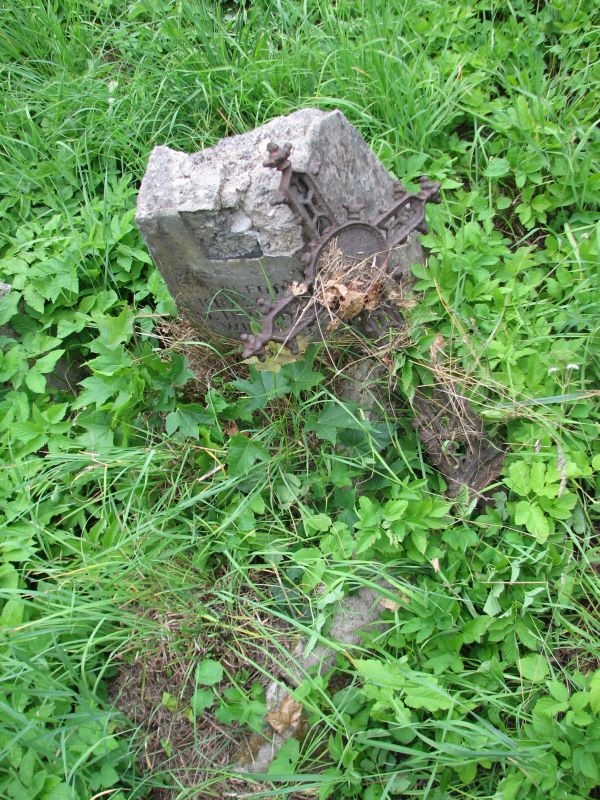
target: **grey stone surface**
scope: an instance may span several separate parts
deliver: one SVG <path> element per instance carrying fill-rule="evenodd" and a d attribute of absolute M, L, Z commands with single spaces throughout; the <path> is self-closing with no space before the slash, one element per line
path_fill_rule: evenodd
<path fill-rule="evenodd" d="M 393 199 L 393 179 L 357 131 L 339 111 L 326 112 L 314 109 L 304 109 L 276 119 L 246 134 L 225 138 L 214 147 L 189 155 L 161 146 L 153 148 L 139 194 L 136 220 L 156 264 L 164 278 L 180 312 L 200 328 L 206 326 L 215 333 L 236 339 L 247 330 L 250 317 L 257 318 L 256 301 L 259 296 L 279 295 L 291 281 L 303 279 L 301 257 L 305 244 L 303 233 L 286 205 L 273 206 L 270 202 L 279 185 L 279 172 L 263 167 L 268 142 L 291 143 L 293 167 L 306 171 L 320 161 L 319 187 L 340 221 L 346 219 L 343 203 L 364 203 L 364 217 L 370 219 Z M 393 261 L 407 266 L 421 259 L 421 250 L 415 234 Z"/>

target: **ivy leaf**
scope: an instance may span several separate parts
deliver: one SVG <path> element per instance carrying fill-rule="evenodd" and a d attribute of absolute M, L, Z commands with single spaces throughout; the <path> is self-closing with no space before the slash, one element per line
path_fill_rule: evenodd
<path fill-rule="evenodd" d="M 280 374 L 287 379 L 293 395 L 298 398 L 302 391 L 307 391 L 324 381 L 324 376 L 320 373 L 312 370 L 312 362 L 314 359 L 314 355 L 288 364 L 281 368 Z"/>
<path fill-rule="evenodd" d="M 295 737 L 290 737 L 279 750 L 276 756 L 270 764 L 268 772 L 271 775 L 277 775 L 288 776 L 293 774 L 295 766 L 299 758 L 299 752 L 300 746 L 298 741 Z"/>
<path fill-rule="evenodd" d="M 229 466 L 229 474 L 233 476 L 243 476 L 248 474 L 257 460 L 267 460 L 269 455 L 266 449 L 261 445 L 240 433 L 237 433 L 230 441 L 226 461 Z"/>
<path fill-rule="evenodd" d="M 268 371 L 261 371 L 251 366 L 249 380 L 238 380 L 233 382 L 233 385 L 241 392 L 247 395 L 247 399 L 244 403 L 246 410 L 251 411 L 257 410 L 263 408 L 271 400 L 282 396 L 290 391 L 290 386 L 285 377 L 279 373 Z"/>
<path fill-rule="evenodd" d="M 212 415 L 208 414 L 204 408 L 198 404 L 186 404 L 179 407 L 167 415 L 165 422 L 165 427 L 167 434 L 172 435 L 175 431 L 179 431 L 182 435 L 197 439 L 199 438 L 199 425 L 209 423 L 213 421 Z"/>

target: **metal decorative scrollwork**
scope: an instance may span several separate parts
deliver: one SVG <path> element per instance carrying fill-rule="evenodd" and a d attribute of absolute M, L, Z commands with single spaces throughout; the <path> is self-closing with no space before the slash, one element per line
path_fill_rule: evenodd
<path fill-rule="evenodd" d="M 419 180 L 421 188 L 417 194 L 410 193 L 399 181 L 393 185 L 394 198 L 389 208 L 382 211 L 372 223 L 361 219 L 362 205 L 344 205 L 347 215 L 346 222 L 339 222 L 320 191 L 314 179 L 321 165 L 316 165 L 308 172 L 294 170 L 289 157 L 292 149 L 290 144 L 279 146 L 270 142 L 265 167 L 277 169 L 281 174 L 280 186 L 272 204 L 287 204 L 293 212 L 295 221 L 302 226 L 308 241 L 308 247 L 302 259 L 305 267 L 303 286 L 290 286 L 277 301 L 261 298 L 257 304 L 262 315 L 262 330 L 256 334 L 243 334 L 244 348 L 243 357 L 248 358 L 255 355 L 262 361 L 265 357 L 265 345 L 270 341 L 284 343 L 293 353 L 298 351 L 297 336 L 317 320 L 320 313 L 316 304 L 310 304 L 311 293 L 319 270 L 319 259 L 333 242 L 351 264 L 375 257 L 378 265 L 385 266 L 391 250 L 404 242 L 412 231 L 428 232 L 425 222 L 425 203 L 439 201 L 440 184 L 422 176 Z M 275 322 L 284 311 L 288 314 L 291 306 L 297 307 L 293 320 L 285 330 Z"/>

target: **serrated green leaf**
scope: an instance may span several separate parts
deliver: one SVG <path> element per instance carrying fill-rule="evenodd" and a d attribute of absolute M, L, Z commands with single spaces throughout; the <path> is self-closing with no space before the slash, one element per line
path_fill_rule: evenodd
<path fill-rule="evenodd" d="M 53 370 L 57 362 L 64 353 L 65 349 L 59 349 L 48 353 L 35 361 L 35 366 L 38 371 L 42 373 L 47 373 Z"/>
<path fill-rule="evenodd" d="M 490 616 L 479 616 L 466 623 L 462 631 L 463 640 L 466 645 L 474 642 L 481 642 L 482 637 L 487 631 L 491 623 Z"/>
<path fill-rule="evenodd" d="M 327 515 L 322 513 L 305 516 L 303 522 L 309 529 L 323 532 L 327 532 L 331 526 L 332 522 L 331 518 Z"/>
<path fill-rule="evenodd" d="M 39 371 L 36 366 L 28 371 L 25 377 L 25 382 L 27 386 L 32 392 L 40 394 L 44 392 L 46 387 L 46 379 Z"/>
<path fill-rule="evenodd" d="M 7 293 L 7 294 L 0 298 L 0 325 L 6 325 L 18 311 L 18 304 L 21 297 L 20 292 L 12 290 Z"/>
<path fill-rule="evenodd" d="M 548 689 L 553 698 L 559 702 L 567 702 L 569 695 L 569 691 L 565 685 L 556 680 L 553 680 L 548 683 Z"/>
<path fill-rule="evenodd" d="M 543 682 L 549 672 L 548 662 L 543 654 L 532 654 L 518 660 L 518 664 L 520 673 L 523 678 L 534 683 L 539 683 Z"/>
<path fill-rule="evenodd" d="M 107 315 L 102 315 L 96 318 L 100 333 L 100 343 L 105 347 L 109 349 L 117 348 L 131 337 L 133 330 L 134 312 L 128 308 L 124 308 L 119 315 L 115 316 Z"/>
<path fill-rule="evenodd" d="M 427 535 L 422 529 L 416 529 L 411 532 L 411 539 L 416 549 L 423 555 L 425 554 L 427 547 Z"/>

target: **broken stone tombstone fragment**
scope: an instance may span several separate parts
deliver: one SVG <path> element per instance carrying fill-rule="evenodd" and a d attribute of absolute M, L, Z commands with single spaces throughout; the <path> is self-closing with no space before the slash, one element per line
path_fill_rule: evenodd
<path fill-rule="evenodd" d="M 361 215 L 370 220 L 394 201 L 394 180 L 358 132 L 339 111 L 326 112 L 308 108 L 275 119 L 247 133 L 223 139 L 216 145 L 191 155 L 160 146 L 153 148 L 138 196 L 136 222 L 181 314 L 189 319 L 199 330 L 237 340 L 250 330 L 250 320 L 258 318 L 258 298 L 279 299 L 293 281 L 302 282 L 306 264 L 302 260 L 308 241 L 300 220 L 287 204 L 273 204 L 280 184 L 280 172 L 264 167 L 269 142 L 290 142 L 294 169 L 318 176 L 319 189 L 337 220 L 347 220 L 347 208 L 361 208 Z M 423 259 L 417 233 L 413 232 L 390 260 L 396 275 Z"/>
<path fill-rule="evenodd" d="M 383 633 L 387 626 L 378 619 L 385 608 L 398 607 L 398 603 L 388 598 L 390 594 L 398 596 L 398 590 L 390 583 L 382 578 L 377 585 L 361 587 L 356 593 L 344 597 L 336 607 L 328 635 L 331 645 L 321 643 L 311 649 L 306 641 L 298 643 L 286 668 L 285 682 L 272 680 L 266 688 L 266 700 L 265 731 L 254 734 L 241 744 L 231 768 L 234 772 L 259 773 L 266 772 L 279 751 L 288 739 L 295 738 L 301 741 L 308 732 L 307 718 L 302 712 L 302 707 L 293 697 L 291 689 L 300 684 L 310 672 L 323 675 L 334 665 L 337 653 L 347 651 L 360 646 L 362 639 L 361 633 Z"/>

